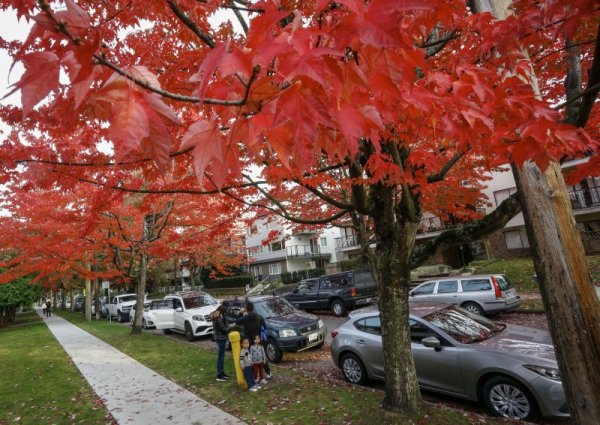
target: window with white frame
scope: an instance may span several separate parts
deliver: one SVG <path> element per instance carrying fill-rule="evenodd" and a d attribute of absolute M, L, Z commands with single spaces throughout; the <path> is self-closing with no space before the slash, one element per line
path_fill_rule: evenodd
<path fill-rule="evenodd" d="M 512 187 L 512 188 L 505 189 L 497 191 L 494 191 L 494 197 L 496 205 L 497 206 L 498 206 L 506 199 L 517 191 L 516 187 Z"/>
<path fill-rule="evenodd" d="M 326 247 L 327 245 L 327 238 L 323 237 L 321 237 L 320 240 L 320 244 L 322 247 Z"/>
<path fill-rule="evenodd" d="M 524 228 L 523 229 L 504 232 L 504 235 L 507 249 L 513 249 L 528 248 L 529 245 L 526 232 Z"/>
<path fill-rule="evenodd" d="M 276 263 L 274 264 L 270 264 L 269 267 L 269 273 L 270 275 L 274 275 L 281 274 L 281 265 L 280 263 Z"/>
<path fill-rule="evenodd" d="M 275 241 L 277 242 L 272 242 L 270 245 L 270 251 L 279 251 L 283 249 L 283 242 L 281 241 Z"/>

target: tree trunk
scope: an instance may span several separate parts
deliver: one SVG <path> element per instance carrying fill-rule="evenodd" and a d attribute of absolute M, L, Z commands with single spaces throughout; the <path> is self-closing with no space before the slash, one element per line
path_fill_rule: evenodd
<path fill-rule="evenodd" d="M 90 279 L 86 277 L 85 282 L 85 300 L 84 298 L 85 306 L 85 321 L 90 322 L 91 322 L 91 317 L 92 295 L 92 288 L 91 281 Z M 87 269 L 90 270 L 90 266 L 88 262 L 87 267 Z"/>
<path fill-rule="evenodd" d="M 551 163 L 544 174 L 534 163 L 525 163 L 522 169 L 514 168 L 518 188 L 522 195 L 524 216 L 532 249 L 535 267 L 540 283 L 540 289 L 549 320 L 549 328 L 556 348 L 558 363 L 564 388 L 570 402 L 573 423 L 585 425 L 600 422 L 600 335 L 600 305 L 588 273 L 584 250 L 572 213 L 559 163 Z"/>
<path fill-rule="evenodd" d="M 146 251 L 146 247 L 142 245 L 141 252 L 140 278 L 136 288 L 137 299 L 135 309 L 136 312 L 132 329 L 132 334 L 140 334 L 142 331 L 142 326 L 145 296 L 147 275 L 148 259 L 148 255 Z M 143 237 L 142 241 L 145 242 L 149 240 L 151 235 L 151 232 L 149 220 L 150 216 L 146 216 L 144 219 L 143 230 Z"/>
<path fill-rule="evenodd" d="M 100 288 L 98 278 L 93 279 L 93 290 L 94 296 L 93 298 L 95 310 L 95 316 L 96 320 L 100 320 L 101 316 L 100 311 Z"/>
<path fill-rule="evenodd" d="M 392 190 L 388 187 L 377 186 L 371 188 L 374 207 L 373 221 L 376 240 L 375 256 L 372 267 L 378 284 L 380 313 L 382 326 L 382 335 L 386 390 L 383 407 L 388 410 L 414 415 L 420 412 L 422 399 L 417 379 L 411 348 L 408 295 L 410 287 L 410 263 L 415 242 L 418 222 L 408 221 L 403 215 L 401 223 L 395 211 Z"/>

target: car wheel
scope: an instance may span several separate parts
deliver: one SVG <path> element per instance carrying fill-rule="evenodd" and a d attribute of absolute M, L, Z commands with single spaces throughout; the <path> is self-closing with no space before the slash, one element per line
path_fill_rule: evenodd
<path fill-rule="evenodd" d="M 484 312 L 482 308 L 477 304 L 473 302 L 467 302 L 462 305 L 463 308 L 472 313 L 477 314 L 483 316 Z"/>
<path fill-rule="evenodd" d="M 283 357 L 283 353 L 275 341 L 271 338 L 269 338 L 266 343 L 265 347 L 265 351 L 267 358 L 270 363 L 280 363 Z"/>
<path fill-rule="evenodd" d="M 117 319 L 120 324 L 123 320 L 121 313 L 121 311 L 117 311 Z"/>
<path fill-rule="evenodd" d="M 186 322 L 185 325 L 185 336 L 188 341 L 194 341 L 196 338 L 194 334 L 193 333 L 192 328 L 189 322 Z"/>
<path fill-rule="evenodd" d="M 535 420 L 539 415 L 539 409 L 535 400 L 531 394 L 522 384 L 511 378 L 503 376 L 495 376 L 488 380 L 483 386 L 482 393 L 485 405 L 494 415 L 514 419 L 529 421 Z"/>
<path fill-rule="evenodd" d="M 353 354 L 345 354 L 342 358 L 340 365 L 344 378 L 349 382 L 356 384 L 362 384 L 366 383 L 367 379 L 367 375 L 365 367 L 362 362 L 358 357 Z"/>
<path fill-rule="evenodd" d="M 343 316 L 345 315 L 347 311 L 345 306 L 341 300 L 337 299 L 336 299 L 331 302 L 331 306 L 330 307 L 333 314 L 338 317 Z"/>
<path fill-rule="evenodd" d="M 170 334 L 171 334 L 171 330 L 169 329 L 163 329 L 163 333 L 167 335 Z"/>

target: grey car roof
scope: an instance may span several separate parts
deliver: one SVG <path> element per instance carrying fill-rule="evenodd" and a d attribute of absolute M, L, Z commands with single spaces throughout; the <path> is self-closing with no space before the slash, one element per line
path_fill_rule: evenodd
<path fill-rule="evenodd" d="M 449 306 L 449 304 L 427 301 L 420 301 L 416 300 L 411 302 L 409 306 L 410 310 L 410 314 L 419 317 L 423 317 L 429 314 L 447 307 Z M 375 313 L 379 313 L 379 308 L 374 305 L 350 312 L 349 316 L 353 318 L 360 317 L 371 314 Z"/>
<path fill-rule="evenodd" d="M 464 275 L 442 276 L 436 277 L 429 279 L 422 283 L 437 282 L 435 281 L 446 280 L 459 279 L 482 278 L 488 278 L 491 276 L 501 276 L 505 277 L 505 274 L 501 273 L 494 273 L 490 274 L 484 274 Z"/>

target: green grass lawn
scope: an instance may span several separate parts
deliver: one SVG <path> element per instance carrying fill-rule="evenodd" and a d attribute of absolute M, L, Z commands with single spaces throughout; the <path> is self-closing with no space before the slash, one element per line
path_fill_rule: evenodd
<path fill-rule="evenodd" d="M 95 394 L 37 314 L 33 312 L 17 314 L 14 325 L 0 330 L 0 424 L 29 424 L 33 425 L 46 424 L 111 424 L 112 418 Z"/>
<path fill-rule="evenodd" d="M 481 416 L 450 409 L 435 408 L 427 405 L 421 418 L 412 418 L 383 412 L 380 406 L 383 394 L 374 389 L 343 384 L 336 386 L 322 382 L 318 379 L 305 377 L 296 372 L 274 366 L 274 377 L 265 388 L 256 393 L 250 393 L 239 388 L 235 382 L 220 383 L 215 381 L 216 352 L 204 350 L 200 347 L 149 333 L 132 336 L 128 327 L 102 321 L 84 322 L 80 314 L 60 312 L 62 316 L 166 377 L 172 380 L 222 409 L 249 423 L 264 424 L 372 424 L 377 422 L 381 424 L 425 424 L 440 425 L 480 423 Z M 233 375 L 232 360 L 228 353 L 226 360 L 226 371 Z M 487 424 L 507 423 L 500 420 L 485 418 Z"/>
<path fill-rule="evenodd" d="M 538 284 L 534 281 L 532 277 L 535 273 L 532 258 L 520 258 L 505 260 L 486 260 L 471 262 L 469 266 L 477 268 L 475 273 L 487 274 L 488 273 L 503 273 L 507 275 L 511 281 L 517 288 L 521 292 L 539 292 Z M 587 259 L 589 271 L 594 282 L 600 281 L 600 256 L 588 256 Z"/>

